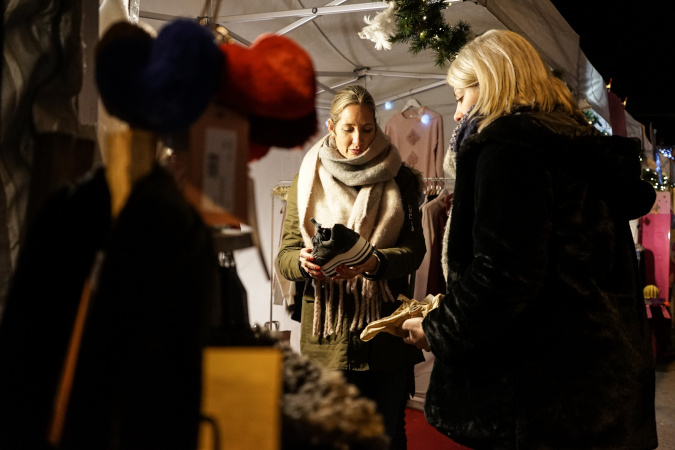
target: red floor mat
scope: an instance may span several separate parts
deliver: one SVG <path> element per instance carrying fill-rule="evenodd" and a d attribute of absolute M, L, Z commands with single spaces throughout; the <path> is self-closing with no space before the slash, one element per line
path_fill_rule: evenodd
<path fill-rule="evenodd" d="M 408 450 L 472 450 L 467 447 L 457 444 L 427 423 L 423 412 L 412 408 L 407 408 L 405 418 L 406 424 L 407 446 Z"/>

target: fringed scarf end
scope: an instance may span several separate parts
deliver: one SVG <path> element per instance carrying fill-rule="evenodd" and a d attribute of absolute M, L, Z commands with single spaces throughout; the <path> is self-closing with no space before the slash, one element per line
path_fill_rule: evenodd
<path fill-rule="evenodd" d="M 314 281 L 314 285 L 315 299 L 314 305 L 313 328 L 313 335 L 318 337 L 321 333 L 320 319 L 321 317 L 321 287 L 318 281 Z"/>
<path fill-rule="evenodd" d="M 313 325 L 313 335 L 326 337 L 343 332 L 345 294 L 351 294 L 354 300 L 354 315 L 349 326 L 351 333 L 366 327 L 368 323 L 381 319 L 381 301 L 395 301 L 386 281 L 382 280 L 376 281 L 369 280 L 360 277 L 342 281 L 327 281 L 323 286 L 315 280 L 315 295 Z M 337 301 L 337 317 L 335 310 L 335 301 Z"/>

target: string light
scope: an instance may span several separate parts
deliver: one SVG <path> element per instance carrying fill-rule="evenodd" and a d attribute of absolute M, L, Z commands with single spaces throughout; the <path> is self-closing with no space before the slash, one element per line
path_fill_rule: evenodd
<path fill-rule="evenodd" d="M 673 155 L 673 151 L 672 147 L 667 147 L 663 148 L 659 148 L 657 149 L 659 153 L 663 155 L 665 157 L 671 160 L 675 160 L 675 158 Z"/>

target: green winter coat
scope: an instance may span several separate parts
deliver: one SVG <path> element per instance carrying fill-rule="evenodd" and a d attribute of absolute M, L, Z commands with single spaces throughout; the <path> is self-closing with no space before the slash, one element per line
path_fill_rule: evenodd
<path fill-rule="evenodd" d="M 313 335 L 314 293 L 312 280 L 304 278 L 299 265 L 300 250 L 305 247 L 300 231 L 297 204 L 297 185 L 298 179 L 296 175 L 287 195 L 286 217 L 283 226 L 283 234 L 277 258 L 277 262 L 281 275 L 289 281 L 300 281 L 298 289 L 304 288 L 301 319 L 301 353 L 326 368 L 357 371 L 394 369 L 414 365 L 424 360 L 422 352 L 413 346 L 403 343 L 402 338 L 386 333 L 380 333 L 366 343 L 360 339 L 361 329 L 348 331 L 354 314 L 354 301 L 350 294 L 345 293 L 345 312 L 343 320 L 342 332 L 325 337 Z M 400 190 L 405 218 L 396 247 L 378 249 L 381 261 L 379 269 L 370 279 L 386 279 L 395 299 L 400 293 L 412 299 L 412 287 L 409 281 L 422 262 L 426 250 L 418 201 L 420 182 L 417 175 L 406 166 L 402 166 L 395 179 Z M 399 308 L 401 301 L 382 302 L 381 316 L 386 317 Z"/>

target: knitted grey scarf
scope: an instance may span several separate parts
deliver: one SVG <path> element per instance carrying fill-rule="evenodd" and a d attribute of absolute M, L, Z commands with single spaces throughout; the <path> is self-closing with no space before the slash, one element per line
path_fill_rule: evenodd
<path fill-rule="evenodd" d="M 357 157 L 347 159 L 341 155 L 328 135 L 321 139 L 305 156 L 299 172 L 297 201 L 300 230 L 306 247 L 312 247 L 311 239 L 316 229 L 309 219 L 314 218 L 326 228 L 340 222 L 354 230 L 377 248 L 386 248 L 394 246 L 404 221 L 400 193 L 394 179 L 402 164 L 398 150 L 378 126 L 375 138 L 366 151 Z M 356 313 L 350 325 L 351 331 L 365 327 L 366 322 L 379 319 L 379 305 L 382 300 L 394 300 L 385 281 L 371 281 L 359 276 L 341 283 L 326 280 L 323 287 L 327 291 L 322 295 L 319 283 L 315 283 L 316 300 L 315 307 L 314 334 L 328 335 L 341 330 L 344 292 L 353 294 L 356 302 Z M 333 304 L 334 290 L 338 291 L 338 316 L 334 330 Z"/>

